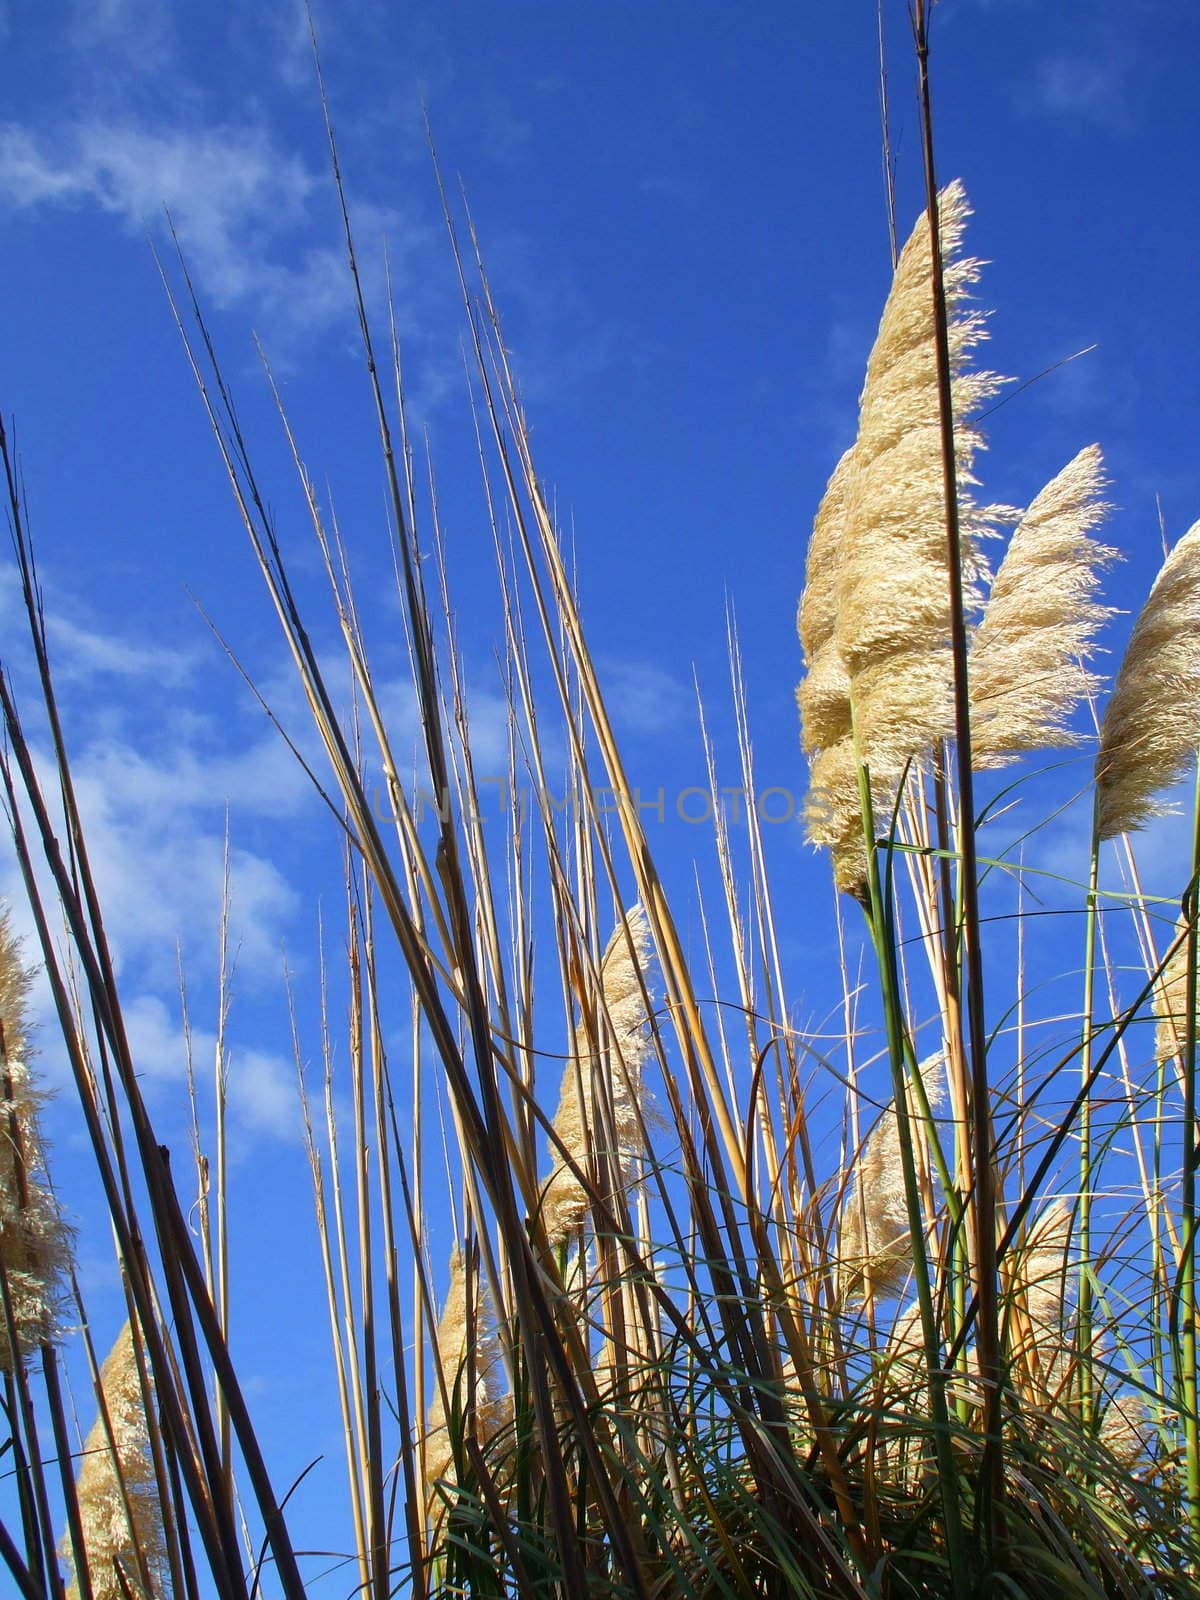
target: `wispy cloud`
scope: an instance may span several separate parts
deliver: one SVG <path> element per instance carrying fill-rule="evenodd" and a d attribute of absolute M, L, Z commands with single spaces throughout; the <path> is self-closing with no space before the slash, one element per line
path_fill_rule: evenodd
<path fill-rule="evenodd" d="M 1089 54 L 1081 53 L 1055 53 L 1035 65 L 1031 84 L 1026 92 L 1028 108 L 1049 115 L 1078 120 L 1112 129 L 1120 129 L 1130 124 L 1131 112 L 1127 94 L 1128 62 L 1116 53 Z"/>
<path fill-rule="evenodd" d="M 170 688 L 180 686 L 190 678 L 197 663 L 196 653 L 163 646 L 145 645 L 126 639 L 98 632 L 61 617 L 48 619 L 47 632 L 52 658 L 63 663 L 57 675 L 60 683 L 103 676 L 127 680 L 152 679 L 159 687 Z"/>
<path fill-rule="evenodd" d="M 175 47 L 173 18 L 166 0 L 72 0 L 70 20 L 64 32 L 71 47 L 79 54 L 94 55 L 98 50 L 118 55 L 126 71 L 130 68 L 149 73 L 160 69 L 173 54 Z"/>
<path fill-rule="evenodd" d="M 256 812 L 249 786 L 264 779 L 252 769 L 269 754 L 258 748 L 216 763 L 209 794 L 204 795 L 203 766 L 197 755 L 177 752 L 157 763 L 110 739 L 88 745 L 73 766 L 85 837 L 115 961 L 136 1069 L 149 1080 L 182 1081 L 185 1059 L 177 996 L 178 960 L 204 990 L 215 963 L 225 874 L 225 812 L 219 796 L 226 782 L 234 784 L 235 816 L 229 859 L 230 941 L 241 988 L 268 986 L 281 979 L 284 941 L 296 923 L 300 898 L 279 867 L 265 855 L 236 841 Z M 281 1060 L 256 1048 L 243 1048 L 230 1100 L 235 1117 L 248 1133 L 293 1131 L 296 1116 L 290 1076 Z M 36 974 L 31 999 L 44 1069 L 51 1082 L 65 1079 L 69 1071 L 40 957 L 40 947 L 14 859 L 0 866 L 0 899 L 12 906 L 12 925 Z M 45 793 L 52 794 L 53 772 L 44 753 L 38 761 Z M 195 1047 L 212 1059 L 212 1045 L 203 1034 Z M 44 904 L 53 911 L 53 894 L 47 882 Z M 248 779 L 237 793 L 239 770 Z"/>
<path fill-rule="evenodd" d="M 202 958 L 215 949 L 224 873 L 225 804 L 234 805 L 240 818 L 281 803 L 258 768 L 259 760 L 270 760 L 275 745 L 213 760 L 210 769 L 199 751 L 178 749 L 154 761 L 124 742 L 110 739 L 86 747 L 73 770 L 92 864 L 111 937 L 121 961 L 159 983 L 172 983 L 177 943 Z M 231 850 L 234 937 L 241 950 L 242 968 L 261 975 L 279 970 L 282 937 L 297 908 L 297 894 L 271 859 L 235 843 Z"/>
<path fill-rule="evenodd" d="M 328 226 L 327 180 L 263 126 L 251 123 L 210 126 L 152 126 L 127 120 L 82 120 L 56 132 L 40 133 L 12 123 L 0 127 L 0 197 L 19 208 L 95 206 L 117 218 L 128 230 L 163 235 L 168 212 L 201 292 L 218 307 L 241 307 L 285 332 L 320 332 L 349 313 L 343 246 Z M 380 278 L 386 240 L 394 277 L 404 279 L 408 255 L 426 235 L 424 227 L 390 207 L 361 202 L 352 212 L 362 262 Z"/>
<path fill-rule="evenodd" d="M 177 689 L 188 681 L 199 663 L 196 652 L 156 642 L 137 641 L 127 636 L 92 626 L 80 613 L 49 613 L 45 619 L 50 658 L 57 683 L 61 688 L 100 678 L 129 681 L 144 680 L 163 690 Z M 6 656 L 13 640 L 25 636 L 27 623 L 19 578 L 15 566 L 0 567 L 0 630 L 5 641 Z M 12 670 L 20 665 L 10 659 L 5 664 Z"/>
<path fill-rule="evenodd" d="M 629 734 L 658 735 L 696 718 L 693 698 L 677 677 L 655 663 L 609 659 L 602 664 L 601 678 L 607 704 L 618 728 Z"/>
<path fill-rule="evenodd" d="M 236 1126 L 246 1133 L 264 1133 L 290 1139 L 299 1133 L 300 1124 L 298 1088 L 294 1064 L 275 1052 L 241 1046 L 235 1041 L 226 1045 L 226 1074 L 228 1105 Z M 182 1084 L 188 1063 L 188 1046 L 178 1005 L 173 1009 L 156 996 L 145 992 L 124 1003 L 122 1010 L 131 1049 L 139 1074 L 152 1085 L 157 1081 L 177 1085 Z M 207 1099 L 217 1043 L 214 1032 L 192 1026 L 190 1040 L 191 1060 L 196 1081 Z"/>

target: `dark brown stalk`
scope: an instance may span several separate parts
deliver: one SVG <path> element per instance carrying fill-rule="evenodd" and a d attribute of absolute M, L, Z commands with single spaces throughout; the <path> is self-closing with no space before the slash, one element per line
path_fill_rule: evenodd
<path fill-rule="evenodd" d="M 982 1460 L 985 1533 L 994 1550 L 1000 1538 L 1004 1472 L 1001 1430 L 1004 1372 L 999 1333 L 996 1220 L 997 1180 L 990 1109 L 979 905 L 968 676 L 968 646 L 964 608 L 948 316 L 943 275 L 931 105 L 927 0 L 915 0 L 913 20 L 918 67 L 922 134 L 930 240 L 950 599 L 951 642 L 954 665 L 956 758 L 960 806 L 960 842 L 963 864 L 963 953 L 965 964 L 972 1095 L 971 1124 L 974 1162 L 976 1270 L 979 1312 L 976 1336 L 985 1401 L 985 1438 Z"/>
<path fill-rule="evenodd" d="M 406 1527 L 413 1564 L 411 1579 L 416 1593 L 422 1597 L 428 1588 L 424 1565 L 420 1560 L 421 1538 L 417 1509 L 419 1503 L 416 1470 L 411 1443 L 411 1408 L 409 1399 L 407 1365 L 404 1359 L 405 1328 L 400 1299 L 392 1188 L 392 1134 L 388 1119 L 394 1120 L 390 1074 L 383 1046 L 383 1033 L 375 974 L 373 910 L 368 880 L 363 889 L 368 995 L 371 1034 L 372 1094 L 379 1179 L 391 1352 L 396 1390 L 395 1403 L 401 1426 L 401 1450 L 396 1485 L 403 1483 Z M 390 1509 L 384 1535 L 387 1550 L 391 1545 L 392 1515 Z M 394 1158 L 403 1171 L 403 1146 L 396 1142 Z"/>
<path fill-rule="evenodd" d="M 8 1531 L 7 1527 L 0 1520 L 0 1558 L 11 1574 L 18 1587 L 23 1600 L 46 1600 L 46 1589 L 36 1579 L 22 1559 L 18 1548 Z"/>

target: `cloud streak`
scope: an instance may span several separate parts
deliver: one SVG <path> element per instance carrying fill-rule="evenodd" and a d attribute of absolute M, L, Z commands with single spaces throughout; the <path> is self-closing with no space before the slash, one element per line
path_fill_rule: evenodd
<path fill-rule="evenodd" d="M 165 237 L 167 215 L 203 294 L 221 309 L 243 308 L 290 335 L 320 333 L 350 313 L 343 246 L 332 224 L 327 180 L 263 126 L 252 123 L 191 127 L 149 126 L 132 121 L 83 119 L 52 133 L 36 133 L 13 122 L 0 126 L 0 197 L 18 209 L 95 207 L 117 219 L 127 230 Z M 428 232 L 392 208 L 364 202 L 351 209 L 358 247 L 369 274 L 381 282 L 385 241 L 390 252 L 393 277 L 403 276 L 408 255 Z"/>
<path fill-rule="evenodd" d="M 1036 64 L 1029 92 L 1029 109 L 1051 116 L 1084 122 L 1116 131 L 1128 126 L 1131 116 L 1127 92 L 1127 64 L 1115 55 L 1061 53 L 1048 56 Z"/>

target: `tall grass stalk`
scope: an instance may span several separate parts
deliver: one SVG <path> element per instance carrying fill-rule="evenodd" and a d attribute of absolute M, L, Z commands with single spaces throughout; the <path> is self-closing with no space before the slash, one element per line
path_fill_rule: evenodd
<path fill-rule="evenodd" d="M 983 1521 L 989 1543 L 999 1539 L 1004 1473 L 1001 1421 L 1005 1375 L 1000 1342 L 997 1254 L 997 1187 L 987 1063 L 987 1034 L 975 835 L 975 815 L 967 641 L 958 504 L 958 483 L 947 312 L 940 242 L 929 61 L 927 0 L 914 0 L 913 27 L 919 75 L 922 141 L 931 252 L 935 341 L 950 592 L 951 645 L 954 663 L 954 719 L 958 791 L 962 822 L 960 832 L 962 913 L 961 934 L 964 964 L 971 1079 L 971 1141 L 977 1318 L 976 1337 L 987 1404 L 983 1475 L 986 1496 Z"/>
<path fill-rule="evenodd" d="M 1080 1166 L 1077 1231 L 1080 1261 L 1078 1278 L 1077 1321 L 1078 1351 L 1083 1352 L 1092 1349 L 1093 1327 L 1092 1311 L 1093 1291 L 1092 1221 L 1093 1190 L 1096 1180 L 1092 1125 L 1092 1061 L 1095 1033 L 1095 974 L 1097 954 L 1098 894 L 1100 843 L 1098 824 L 1093 821 L 1085 906 L 1082 1024 L 1079 1064 L 1082 1097 L 1079 1124 Z M 1090 1361 L 1078 1360 L 1081 1425 L 1088 1430 L 1095 1420 L 1095 1399 Z"/>
<path fill-rule="evenodd" d="M 909 1082 L 907 1068 L 913 1053 L 908 1040 L 895 967 L 896 938 L 893 917 L 891 851 L 884 852 L 885 869 L 881 872 L 869 771 L 864 767 L 860 773 L 860 799 L 869 869 L 868 918 L 875 943 L 888 1048 L 915 1283 L 928 1381 L 932 1428 L 944 1509 L 950 1584 L 956 1600 L 971 1593 L 971 1578 L 961 1512 L 958 1473 L 951 1440 L 946 1371 L 934 1304 L 912 1132 L 915 1122 L 908 1109 Z M 918 1069 L 911 1078 L 914 1087 L 922 1078 Z"/>
<path fill-rule="evenodd" d="M 1196 1092 L 1198 977 L 1200 959 L 1200 772 L 1196 778 L 1193 820 L 1192 872 L 1183 900 L 1183 916 L 1186 927 L 1185 1017 L 1182 1038 L 1183 1097 L 1182 1120 L 1181 1257 L 1178 1272 L 1182 1362 L 1181 1407 L 1185 1438 L 1185 1467 L 1189 1513 L 1194 1531 L 1200 1532 L 1200 1365 L 1198 1359 L 1197 1300 L 1197 1115 Z"/>

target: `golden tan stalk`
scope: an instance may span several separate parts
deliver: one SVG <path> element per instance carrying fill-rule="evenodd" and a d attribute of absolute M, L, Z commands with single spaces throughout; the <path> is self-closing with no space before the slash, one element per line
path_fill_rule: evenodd
<path fill-rule="evenodd" d="M 834 638 L 849 676 L 858 751 L 880 785 L 894 784 L 905 766 L 951 733 L 953 678 L 936 353 L 928 218 L 923 214 L 903 249 L 870 357 L 860 404 L 859 430 L 846 492 Z M 978 600 L 982 563 L 976 544 L 989 516 L 969 500 L 970 466 L 982 439 L 965 421 L 997 389 L 1001 380 L 991 373 L 966 371 L 966 358 L 985 333 L 982 313 L 965 309 L 968 291 L 978 278 L 980 262 L 959 255 L 969 209 L 962 186 L 955 181 L 939 194 L 939 213 L 949 331 L 965 594 L 968 606 Z"/>
<path fill-rule="evenodd" d="M 71 1256 L 70 1232 L 47 1180 L 38 1118 L 43 1097 L 30 1071 L 25 1004 L 31 976 L 20 964 L 16 942 L 5 917 L 0 918 L 0 1261 L 15 1330 L 15 1352 L 3 1301 L 0 1297 L 0 1370 L 7 1371 L 55 1333 L 64 1280 Z"/>
<path fill-rule="evenodd" d="M 911 1266 L 912 1252 L 896 1105 L 890 1103 L 868 1138 L 853 1172 L 853 1182 L 845 1199 L 839 1245 L 844 1297 L 860 1295 L 868 1284 L 873 1296 L 894 1295 L 905 1283 Z M 921 1077 L 931 1109 L 936 1109 L 945 1098 L 944 1057 L 938 1052 L 920 1064 Z M 914 1146 L 928 1152 L 927 1131 L 914 1112 L 910 1124 Z"/>
<path fill-rule="evenodd" d="M 1179 541 L 1164 562 L 1136 623 L 1103 720 L 1096 766 L 1097 825 L 1101 840 L 1136 829 L 1165 810 L 1160 793 L 1186 776 L 1200 744 L 1200 525 L 1198 521 Z"/>
<path fill-rule="evenodd" d="M 626 1188 L 633 1184 L 643 1147 L 641 1089 L 642 1072 L 649 1050 L 645 996 L 650 955 L 650 937 L 645 913 L 639 904 L 628 912 L 611 935 L 600 965 L 600 989 L 603 1002 L 590 1029 L 582 1016 L 576 1026 L 573 1052 L 564 1072 L 554 1124 L 555 1134 L 576 1167 L 586 1174 L 598 1158 L 605 1158 Z M 550 1244 L 563 1244 L 583 1228 L 590 1203 L 585 1189 L 556 1143 L 550 1153 L 556 1166 L 542 1193 L 542 1215 Z M 602 1143 L 602 1123 L 593 1098 L 593 1087 L 600 1089 L 611 1112 L 615 1149 L 605 1152 Z M 593 1084 L 594 1072 L 603 1079 Z"/>
<path fill-rule="evenodd" d="M 1087 446 L 1043 488 L 1020 519 L 996 578 L 969 654 L 973 754 L 979 766 L 1002 766 L 1028 751 L 1079 742 L 1067 723 L 1074 710 L 1096 691 L 1100 679 L 1086 667 L 1097 631 L 1113 611 L 1097 601 L 1100 568 L 1115 558 L 1115 552 L 1097 542 L 1091 535 L 1109 509 L 1101 497 L 1107 481 L 1099 445 Z"/>
<path fill-rule="evenodd" d="M 433 1498 L 436 1482 L 451 1473 L 453 1450 L 445 1399 L 463 1415 L 469 1399 L 469 1379 L 473 1386 L 476 1437 L 484 1441 L 493 1436 L 509 1414 L 510 1399 L 502 1391 L 500 1352 L 490 1300 L 478 1275 L 473 1282 L 473 1301 L 469 1303 L 465 1253 L 456 1246 L 451 1255 L 449 1285 L 438 1326 L 436 1358 L 440 1372 L 427 1413 L 425 1432 L 425 1469 L 427 1498 Z M 471 1361 L 473 1370 L 468 1374 L 467 1361 Z"/>
<path fill-rule="evenodd" d="M 87 1438 L 76 1490 L 94 1600 L 161 1600 L 170 1593 L 162 1514 L 150 1452 L 149 1432 L 132 1326 L 126 1322 L 100 1372 L 101 1404 L 98 1417 Z M 68 1586 L 68 1600 L 77 1600 L 79 1589 L 76 1578 Z M 63 1554 L 70 1560 L 69 1542 L 64 1541 Z"/>

